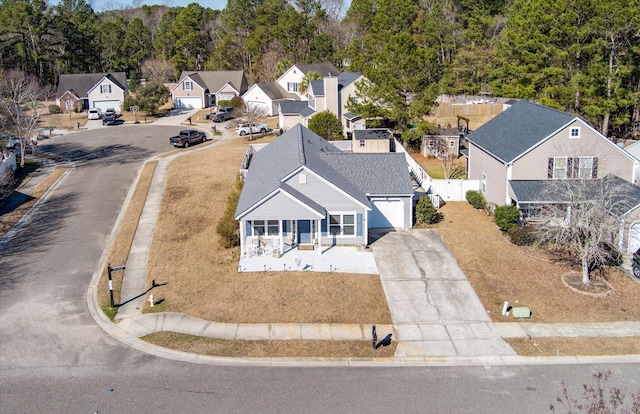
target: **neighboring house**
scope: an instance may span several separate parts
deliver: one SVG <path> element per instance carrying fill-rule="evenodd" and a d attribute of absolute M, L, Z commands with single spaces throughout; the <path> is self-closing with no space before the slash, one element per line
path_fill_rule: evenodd
<path fill-rule="evenodd" d="M 632 144 L 624 148 L 625 151 L 630 154 L 637 160 L 640 162 L 640 141 L 637 141 Z M 633 182 L 637 184 L 640 183 L 640 167 L 636 172 L 636 174 Z"/>
<path fill-rule="evenodd" d="M 218 105 L 218 102 L 231 100 L 235 96 L 240 96 L 247 91 L 248 85 L 245 72 L 241 70 L 235 71 L 183 71 L 178 82 L 171 90 L 173 104 L 175 108 L 196 109 L 205 108 Z"/>
<path fill-rule="evenodd" d="M 320 254 L 324 246 L 335 245 L 368 245 L 368 230 L 374 228 L 410 228 L 413 220 L 413 191 L 404 155 L 396 153 L 364 154 L 345 153 L 301 125 L 296 125 L 253 155 L 235 214 L 240 226 L 241 253 L 246 253 L 259 244 L 269 245 L 281 253 L 293 248 L 317 248 Z"/>
<path fill-rule="evenodd" d="M 56 97 L 56 103 L 64 111 L 69 111 L 73 109 L 79 110 L 93 108 L 97 108 L 104 110 L 111 108 L 121 111 L 121 106 L 128 94 L 127 80 L 124 72 L 106 73 L 68 74 L 60 75 Z"/>
<path fill-rule="evenodd" d="M 464 127 L 462 128 L 440 128 L 439 134 L 431 135 L 425 135 L 422 139 L 421 148 L 422 146 L 422 155 L 426 157 L 430 156 L 437 157 L 446 152 L 449 155 L 457 157 L 460 155 L 460 144 L 461 138 L 464 138 Z M 445 146 L 445 148 L 441 148 L 440 146 Z"/>
<path fill-rule="evenodd" d="M 640 162 L 597 131 L 585 121 L 574 115 L 549 108 L 526 101 L 517 101 L 506 110 L 489 121 L 468 136 L 469 153 L 468 170 L 468 178 L 481 181 L 481 190 L 488 202 L 497 205 L 518 204 L 519 200 L 510 183 L 516 180 L 596 179 L 612 174 L 633 183 L 638 174 Z"/>
<path fill-rule="evenodd" d="M 612 190 L 615 203 L 611 212 L 620 219 L 620 230 L 618 248 L 620 252 L 634 253 L 640 246 L 640 187 L 613 174 L 609 174 L 604 177 L 588 180 L 587 183 L 596 187 L 596 194 L 602 187 Z M 533 213 L 542 205 L 551 203 L 560 205 L 570 203 L 570 196 L 567 191 L 576 180 L 569 181 L 565 180 L 510 180 L 510 189 L 518 201 L 518 205 L 523 211 Z"/>
<path fill-rule="evenodd" d="M 308 114 L 311 109 L 311 115 L 318 112 L 329 111 L 335 115 L 341 122 L 343 126 L 343 132 L 347 134 L 364 127 L 364 121 L 360 117 L 354 116 L 346 110 L 346 105 L 349 98 L 355 95 L 356 86 L 356 82 L 364 77 L 362 75 L 352 72 L 343 72 L 337 75 L 333 74 L 323 77 L 323 80 L 311 81 L 307 92 L 308 99 L 295 106 L 285 106 L 286 112 L 279 112 L 280 119 L 279 124 L 280 128 L 285 129 L 290 125 L 294 125 L 310 118 Z M 295 108 L 299 108 L 299 112 L 294 112 Z"/>
<path fill-rule="evenodd" d="M 301 124 L 306 127 L 310 118 L 315 114 L 314 110 L 308 106 L 308 101 L 281 101 L 278 106 L 278 117 L 279 115 L 278 125 L 283 131 L 287 130 L 298 124 Z"/>
<path fill-rule="evenodd" d="M 333 64 L 327 62 L 308 64 L 294 64 L 281 75 L 276 81 L 286 92 L 297 94 L 299 100 L 305 97 L 299 90 L 301 82 L 306 74 L 312 71 L 317 73 L 322 77 L 333 76 L 337 76 L 340 72 Z"/>
<path fill-rule="evenodd" d="M 260 108 L 269 116 L 273 116 L 278 115 L 279 103 L 286 101 L 299 101 L 299 96 L 295 93 L 289 93 L 277 83 L 273 82 L 263 82 L 252 85 L 242 96 L 246 106 L 254 106 Z"/>
<path fill-rule="evenodd" d="M 392 148 L 391 144 L 393 140 L 390 131 L 387 129 L 362 129 L 353 131 L 352 136 L 352 151 L 355 153 L 365 152 L 370 153 L 380 153 L 391 152 Z"/>

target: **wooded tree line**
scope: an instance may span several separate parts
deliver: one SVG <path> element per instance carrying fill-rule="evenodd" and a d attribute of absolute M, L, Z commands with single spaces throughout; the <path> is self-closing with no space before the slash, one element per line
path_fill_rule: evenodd
<path fill-rule="evenodd" d="M 606 135 L 629 137 L 639 132 L 640 113 L 640 0 L 353 0 L 345 16 L 341 16 L 342 0 L 229 0 L 224 10 L 207 9 L 195 2 L 185 7 L 146 6 L 96 13 L 86 0 L 64 0 L 50 8 L 45 0 L 0 0 L 0 28 L 1 68 L 18 68 L 36 76 L 41 83 L 56 83 L 60 73 L 123 71 L 132 79 L 140 79 L 145 61 L 170 62 L 173 80 L 183 70 L 217 70 L 246 69 L 251 82 L 275 80 L 290 64 L 329 61 L 342 69 L 363 73 L 372 83 L 362 86 L 355 107 L 365 115 L 385 117 L 402 128 L 418 125 L 439 94 L 476 94 L 487 91 L 493 96 L 534 99 L 542 104 L 581 115 Z"/>

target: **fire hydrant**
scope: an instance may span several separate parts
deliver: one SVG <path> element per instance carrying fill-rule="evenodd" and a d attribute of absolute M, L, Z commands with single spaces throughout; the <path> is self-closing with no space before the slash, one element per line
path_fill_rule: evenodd
<path fill-rule="evenodd" d="M 150 307 L 154 307 L 154 297 L 152 293 L 149 297 L 148 302 L 149 300 L 150 306 Z"/>

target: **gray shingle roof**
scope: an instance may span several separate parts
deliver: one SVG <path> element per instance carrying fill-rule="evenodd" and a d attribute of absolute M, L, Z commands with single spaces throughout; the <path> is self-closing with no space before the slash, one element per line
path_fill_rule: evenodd
<path fill-rule="evenodd" d="M 325 95 L 324 86 L 324 81 L 322 80 L 314 80 L 309 82 L 309 90 L 312 91 L 314 96 L 323 96 Z"/>
<path fill-rule="evenodd" d="M 282 101 L 280 104 L 280 112 L 285 115 L 300 115 L 304 117 L 308 117 L 315 113 L 313 109 L 308 106 L 308 101 Z"/>
<path fill-rule="evenodd" d="M 353 135 L 354 139 L 390 139 L 390 134 L 388 129 L 361 129 L 359 130 L 354 130 Z"/>
<path fill-rule="evenodd" d="M 570 202 L 568 188 L 574 185 L 585 184 L 590 185 L 585 191 L 601 191 L 603 188 L 612 190 L 614 206 L 612 212 L 619 216 L 626 214 L 640 206 L 640 187 L 612 174 L 609 174 L 601 179 L 583 180 L 510 180 L 509 184 L 519 204 L 565 203 Z"/>
<path fill-rule="evenodd" d="M 261 82 L 256 84 L 271 100 L 287 99 L 296 101 L 300 99 L 298 95 L 294 93 L 289 93 L 276 82 Z"/>
<path fill-rule="evenodd" d="M 127 90 L 127 85 L 126 74 L 123 72 L 114 72 L 110 73 L 95 73 L 73 74 L 60 74 L 56 97 L 59 98 L 67 91 L 72 90 L 77 97 L 88 99 L 88 91 L 96 85 L 102 78 L 107 77 L 126 92 Z"/>
<path fill-rule="evenodd" d="M 347 86 L 355 81 L 362 76 L 361 74 L 353 72 L 346 71 L 341 73 L 338 76 L 338 89 L 340 90 L 346 86 Z"/>
<path fill-rule="evenodd" d="M 334 65 L 328 62 L 321 62 L 323 63 L 305 64 L 295 64 L 305 75 L 310 71 L 314 71 L 318 73 L 323 77 L 329 76 L 330 75 L 337 76 L 340 72 Z"/>
<path fill-rule="evenodd" d="M 359 154 L 345 153 L 300 124 L 298 124 L 253 155 L 243 190 L 240 196 L 235 214 L 236 218 L 266 196 L 279 188 L 289 192 L 288 187 L 281 186 L 281 180 L 302 166 L 305 166 L 364 205 L 371 207 L 366 194 L 413 194 L 406 162 L 402 154 Z M 297 197 L 319 212 L 321 200 L 308 200 L 303 197 Z"/>
<path fill-rule="evenodd" d="M 562 127 L 572 121 L 577 116 L 522 100 L 515 103 L 509 108 L 483 125 L 467 137 L 469 141 L 506 163 L 513 161 L 521 155 Z"/>
<path fill-rule="evenodd" d="M 227 82 L 242 94 L 248 89 L 248 83 L 244 71 L 240 70 L 234 71 L 182 71 L 178 85 L 186 77 L 188 76 L 195 82 L 210 93 L 217 93 Z"/>

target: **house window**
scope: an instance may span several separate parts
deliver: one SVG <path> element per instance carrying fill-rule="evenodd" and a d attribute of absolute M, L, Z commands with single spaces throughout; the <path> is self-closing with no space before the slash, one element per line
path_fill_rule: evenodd
<path fill-rule="evenodd" d="M 430 148 L 434 148 L 435 146 L 435 141 L 433 140 L 429 140 L 428 143 L 428 147 Z"/>
<path fill-rule="evenodd" d="M 329 234 L 336 236 L 355 236 L 355 214 L 351 213 L 334 213 L 329 215 Z"/>
<path fill-rule="evenodd" d="M 308 106 L 313 109 L 315 110 L 316 104 L 315 100 L 315 96 L 311 95 L 309 95 L 308 98 Z"/>
<path fill-rule="evenodd" d="M 251 222 L 252 236 L 279 236 L 279 227 L 278 220 L 255 220 Z"/>
<path fill-rule="evenodd" d="M 485 173 L 482 173 L 481 182 L 481 190 L 483 194 L 486 194 L 486 191 L 487 177 Z"/>
<path fill-rule="evenodd" d="M 105 84 L 101 85 L 101 92 L 102 94 L 106 94 L 111 93 L 111 85 L 109 84 Z"/>
<path fill-rule="evenodd" d="M 300 174 L 299 177 L 299 184 L 306 184 L 307 182 L 307 175 L 305 174 Z"/>
<path fill-rule="evenodd" d="M 450 148 L 454 148 L 455 144 L 455 143 L 453 140 L 449 142 L 449 146 Z"/>
<path fill-rule="evenodd" d="M 580 138 L 580 127 L 573 127 L 571 128 L 570 129 L 570 138 Z"/>
<path fill-rule="evenodd" d="M 593 177 L 593 173 L 594 157 L 579 157 L 577 165 L 578 165 L 578 178 L 583 179 L 589 179 Z"/>
<path fill-rule="evenodd" d="M 552 179 L 567 179 L 567 168 L 568 164 L 567 157 L 553 157 L 553 172 Z"/>
<path fill-rule="evenodd" d="M 184 90 L 188 90 L 188 91 L 192 90 L 192 82 L 190 81 L 184 81 L 183 86 L 184 86 Z"/>
<path fill-rule="evenodd" d="M 359 146 L 361 147 L 365 147 L 365 140 L 363 139 L 362 138 L 359 142 Z"/>
<path fill-rule="evenodd" d="M 292 82 L 288 82 L 287 85 L 287 91 L 290 92 L 298 92 L 298 90 L 299 84 L 297 83 Z"/>

